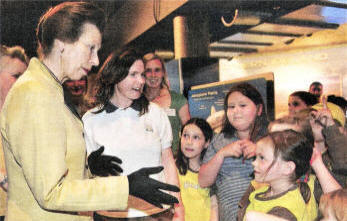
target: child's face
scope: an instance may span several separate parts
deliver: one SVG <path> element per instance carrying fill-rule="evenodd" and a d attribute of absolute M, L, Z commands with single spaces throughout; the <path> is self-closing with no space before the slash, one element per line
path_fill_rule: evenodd
<path fill-rule="evenodd" d="M 299 97 L 295 96 L 289 96 L 288 103 L 288 107 L 289 115 L 292 115 L 308 107 L 303 100 L 302 101 Z"/>
<path fill-rule="evenodd" d="M 261 109 L 257 108 L 257 107 L 253 102 L 253 101 L 239 92 L 234 92 L 229 95 L 228 100 L 227 116 L 229 121 L 234 128 L 238 131 L 245 131 L 243 132 L 249 131 L 251 126 L 254 122 L 256 116 L 261 114 Z"/>
<path fill-rule="evenodd" d="M 256 152 L 256 158 L 253 162 L 252 164 L 254 168 L 255 180 L 258 182 L 270 182 L 273 180 L 275 180 L 280 177 L 280 168 L 282 160 L 279 158 L 272 166 L 271 165 L 274 160 L 274 153 L 273 144 L 270 138 L 269 137 L 265 137 L 257 142 L 256 145 L 257 145 Z M 270 169 L 269 170 L 270 165 L 271 167 Z"/>
<path fill-rule="evenodd" d="M 208 142 L 205 141 L 205 138 L 200 128 L 194 124 L 189 124 L 184 127 L 181 138 L 181 148 L 182 152 L 188 159 L 199 158 L 201 153 L 203 149 L 207 147 L 208 143 Z"/>

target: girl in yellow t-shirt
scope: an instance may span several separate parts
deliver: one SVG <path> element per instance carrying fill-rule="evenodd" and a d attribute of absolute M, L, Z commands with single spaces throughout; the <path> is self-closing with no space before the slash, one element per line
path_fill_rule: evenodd
<path fill-rule="evenodd" d="M 201 188 L 198 182 L 198 177 L 201 161 L 212 138 L 213 134 L 211 127 L 204 119 L 196 118 L 192 118 L 182 127 L 181 132 L 180 146 L 177 155 L 176 164 L 178 171 L 180 186 L 181 196 L 185 212 L 185 221 L 207 221 L 218 220 L 218 208 L 216 195 L 211 194 L 210 188 Z"/>
<path fill-rule="evenodd" d="M 300 133 L 290 130 L 283 130 L 285 131 L 273 132 L 268 134 L 257 142 L 256 159 L 253 163 L 254 169 L 255 181 L 270 184 L 253 191 L 249 196 L 248 205 L 243 205 L 247 216 L 240 215 L 239 220 L 252 220 L 246 213 L 250 211 L 254 211 L 273 215 L 288 220 L 312 221 L 316 219 L 317 215 L 317 204 L 313 195 L 313 189 L 315 177 L 311 175 L 308 182 L 297 182 L 298 178 L 307 173 L 310 167 L 310 161 L 313 150 L 312 144 Z"/>

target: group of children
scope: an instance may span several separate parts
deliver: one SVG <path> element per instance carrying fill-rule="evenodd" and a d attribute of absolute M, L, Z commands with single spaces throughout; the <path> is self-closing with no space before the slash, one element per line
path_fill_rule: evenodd
<path fill-rule="evenodd" d="M 225 120 L 222 132 L 213 136 L 212 129 L 205 120 L 198 118 L 192 118 L 182 127 L 180 145 L 176 161 L 179 177 L 182 200 L 185 208 L 185 220 L 248 220 L 301 220 L 306 221 L 321 220 L 323 215 L 325 220 L 347 220 L 347 189 L 342 189 L 346 184 L 345 162 L 340 162 L 346 160 L 346 148 L 347 138 L 337 127 L 343 127 L 344 122 L 337 122 L 335 117 L 336 113 L 331 113 L 324 98 L 320 110 L 311 109 L 303 111 L 293 116 L 289 116 L 278 119 L 268 124 L 264 103 L 260 94 L 251 84 L 243 83 L 231 88 L 224 101 Z M 325 161 L 328 156 L 331 161 Z M 320 147 L 322 143 L 327 146 Z"/>

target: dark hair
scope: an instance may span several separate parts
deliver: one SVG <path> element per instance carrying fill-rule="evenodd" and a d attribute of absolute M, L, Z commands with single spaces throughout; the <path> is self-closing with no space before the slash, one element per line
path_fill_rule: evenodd
<path fill-rule="evenodd" d="M 188 125 L 193 124 L 200 128 L 204 136 L 205 140 L 205 142 L 211 141 L 213 135 L 213 131 L 211 127 L 206 120 L 199 118 L 192 118 L 186 122 L 182 127 L 181 130 L 181 135 L 183 132 L 184 128 Z M 179 142 L 179 146 L 177 156 L 176 163 L 179 173 L 185 175 L 187 171 L 189 164 L 189 158 L 185 157 L 181 149 L 181 142 Z M 207 149 L 203 149 L 200 156 L 200 160 L 202 160 L 204 156 Z"/>
<path fill-rule="evenodd" d="M 42 15 L 39 21 L 36 31 L 36 35 L 38 42 L 38 47 L 37 51 L 40 56 L 44 55 L 48 55 L 51 51 L 55 39 L 58 39 L 62 41 L 71 43 L 77 41 L 82 33 L 82 28 L 85 23 L 90 23 L 96 25 L 100 32 L 104 32 L 103 31 L 105 24 L 105 19 L 104 14 L 102 10 L 91 3 L 87 2 L 64 2 L 46 11 L 44 15 Z"/>
<path fill-rule="evenodd" d="M 304 91 L 297 91 L 290 94 L 290 96 L 294 96 L 298 97 L 308 106 L 312 106 L 318 103 L 319 101 L 316 96 L 308 92 Z"/>
<path fill-rule="evenodd" d="M 312 86 L 323 86 L 322 83 L 318 82 L 319 81 L 315 81 L 316 82 L 312 82 L 310 85 L 310 89 Z"/>
<path fill-rule="evenodd" d="M 313 148 L 312 144 L 302 133 L 291 130 L 278 131 L 269 133 L 266 137 L 270 138 L 273 144 L 274 150 L 274 160 L 268 169 L 269 171 L 280 156 L 283 161 L 292 161 L 295 165 L 295 171 L 292 178 L 292 183 L 296 182 L 299 178 L 308 172 L 310 168 L 310 160 L 312 156 Z M 311 194 L 310 188 L 307 183 L 303 182 L 299 182 L 300 192 L 306 204 L 310 200 Z"/>
<path fill-rule="evenodd" d="M 138 60 L 142 61 L 142 55 L 135 50 L 129 50 L 127 49 L 120 52 L 121 53 L 114 52 L 110 54 L 99 71 L 98 74 L 97 86 L 96 101 L 97 105 L 101 105 L 103 108 L 99 111 L 101 112 L 114 94 L 114 87 L 128 76 L 131 66 Z M 148 110 L 149 101 L 142 93 L 141 97 L 133 101 L 139 105 L 141 110 L 140 114 L 145 114 Z"/>
<path fill-rule="evenodd" d="M 18 59 L 27 65 L 28 65 L 29 61 L 29 60 L 25 52 L 24 48 L 23 48 L 20 46 L 6 47 L 8 46 L 2 45 L 1 46 L 1 55 L 0 57 L 4 56 L 8 56 L 12 58 L 16 58 Z"/>
<path fill-rule="evenodd" d="M 344 112 L 347 108 L 347 101 L 344 97 L 332 95 L 330 95 L 327 97 L 327 101 L 335 104 L 342 108 L 343 111 L 344 109 Z"/>
<path fill-rule="evenodd" d="M 227 117 L 228 103 L 228 99 L 230 95 L 234 92 L 238 92 L 250 99 L 257 107 L 262 106 L 262 111 L 260 116 L 257 115 L 251 130 L 250 131 L 250 140 L 254 142 L 257 138 L 262 136 L 266 134 L 268 123 L 269 123 L 267 118 L 266 109 L 262 97 L 256 88 L 251 85 L 252 84 L 246 83 L 242 83 L 231 87 L 231 88 L 224 98 L 224 109 L 225 115 L 223 124 L 223 128 L 221 132 L 225 134 L 228 137 L 234 136 L 236 132 L 236 128 L 233 127 L 229 121 Z"/>

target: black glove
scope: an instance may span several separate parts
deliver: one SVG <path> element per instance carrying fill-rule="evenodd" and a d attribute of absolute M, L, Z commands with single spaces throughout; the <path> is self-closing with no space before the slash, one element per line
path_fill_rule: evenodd
<path fill-rule="evenodd" d="M 164 169 L 160 166 L 158 167 L 143 168 L 128 175 L 129 187 L 129 194 L 142 199 L 156 206 L 156 207 L 163 208 L 161 204 L 171 204 L 178 203 L 177 198 L 161 191 L 159 189 L 171 191 L 178 192 L 180 191 L 178 187 L 173 185 L 163 183 L 153 179 L 149 177 L 149 175 L 158 173 Z"/>
<path fill-rule="evenodd" d="M 104 155 L 100 155 L 102 154 L 104 150 L 104 146 L 101 146 L 99 149 L 91 153 L 88 157 L 88 165 L 90 170 L 93 175 L 102 176 L 107 176 L 112 175 L 116 176 L 120 174 L 119 173 L 123 172 L 122 168 L 118 165 L 122 163 L 121 159 L 118 158 L 114 156 Z"/>

